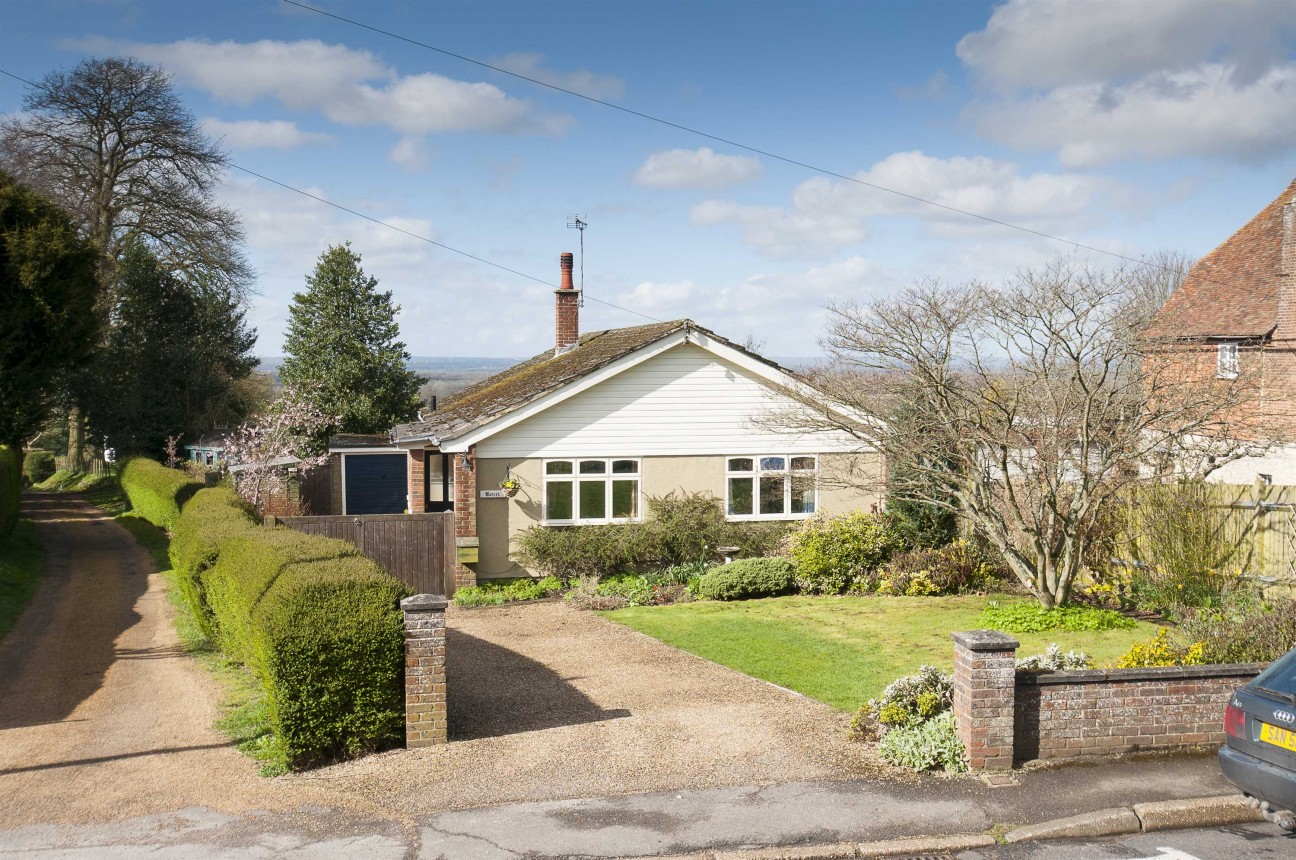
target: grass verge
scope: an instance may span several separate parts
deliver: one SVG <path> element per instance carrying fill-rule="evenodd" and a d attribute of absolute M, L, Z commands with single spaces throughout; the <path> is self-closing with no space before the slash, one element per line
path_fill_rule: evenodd
<path fill-rule="evenodd" d="M 676 647 L 753 676 L 793 689 L 844 711 L 854 710 L 898 677 L 912 673 L 923 663 L 949 669 L 954 665 L 950 632 L 979 628 L 978 616 L 993 596 L 974 595 L 946 597 L 786 597 L 725 603 L 708 601 L 657 607 L 635 607 L 608 612 L 603 615 Z M 1147 641 L 1159 628 L 1141 621 L 1133 629 L 1078 632 L 1057 631 L 1016 635 L 1021 643 L 1019 657 L 1039 653 L 1052 643 L 1086 652 L 1098 666 L 1114 662 L 1136 642 Z"/>
<path fill-rule="evenodd" d="M 4 637 L 16 621 L 23 608 L 35 592 L 40 578 L 44 553 L 37 529 L 33 523 L 27 520 L 19 520 L 11 534 L 0 538 L 0 640 Z"/>

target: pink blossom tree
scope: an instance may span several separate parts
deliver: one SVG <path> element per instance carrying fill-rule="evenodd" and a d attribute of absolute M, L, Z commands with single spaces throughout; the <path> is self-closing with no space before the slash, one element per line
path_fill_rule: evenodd
<path fill-rule="evenodd" d="M 263 412 L 237 428 L 225 444 L 225 456 L 236 492 L 260 511 L 273 499 L 285 497 L 288 472 L 293 468 L 300 475 L 329 462 L 327 452 L 318 453 L 312 439 L 317 438 L 326 428 L 336 425 L 338 418 L 326 414 L 312 404 L 312 395 L 289 388 Z"/>

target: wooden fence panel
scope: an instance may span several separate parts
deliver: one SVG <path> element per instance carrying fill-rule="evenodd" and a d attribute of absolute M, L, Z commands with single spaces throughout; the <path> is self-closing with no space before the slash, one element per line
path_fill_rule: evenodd
<path fill-rule="evenodd" d="M 455 589 L 454 568 L 455 551 L 453 513 L 439 513 L 386 515 L 285 517 L 275 521 L 299 531 L 347 541 L 418 593 L 439 594 L 452 597 Z"/>

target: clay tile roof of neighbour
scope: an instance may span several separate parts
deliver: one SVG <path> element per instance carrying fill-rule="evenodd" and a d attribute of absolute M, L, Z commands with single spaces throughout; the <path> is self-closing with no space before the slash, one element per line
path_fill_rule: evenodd
<path fill-rule="evenodd" d="M 593 332 L 582 335 L 574 347 L 557 355 L 550 349 L 469 387 L 456 394 L 423 421 L 397 425 L 391 434 L 397 440 L 419 437 L 454 438 L 528 404 L 617 360 L 679 331 L 692 329 L 729 346 L 739 349 L 773 366 L 777 365 L 723 338 L 687 319 Z"/>
<path fill-rule="evenodd" d="M 1285 191 L 1227 240 L 1196 263 L 1145 332 L 1149 338 L 1160 339 L 1221 337 L 1254 338 L 1267 336 L 1277 325 L 1283 230 L 1282 206 L 1296 201 L 1296 179 Z"/>

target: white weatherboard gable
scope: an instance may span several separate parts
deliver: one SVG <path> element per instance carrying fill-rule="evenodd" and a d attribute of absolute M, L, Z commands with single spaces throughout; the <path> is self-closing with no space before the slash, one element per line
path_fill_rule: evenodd
<path fill-rule="evenodd" d="M 667 338 L 612 365 L 538 401 L 526 414 L 500 428 L 502 420 L 455 441 L 455 448 L 476 442 L 478 457 L 489 458 L 648 456 L 850 452 L 862 449 L 860 441 L 843 432 L 789 432 L 760 425 L 776 411 L 799 407 L 791 397 L 777 389 L 802 385 L 779 370 L 692 331 L 686 336 Z"/>

